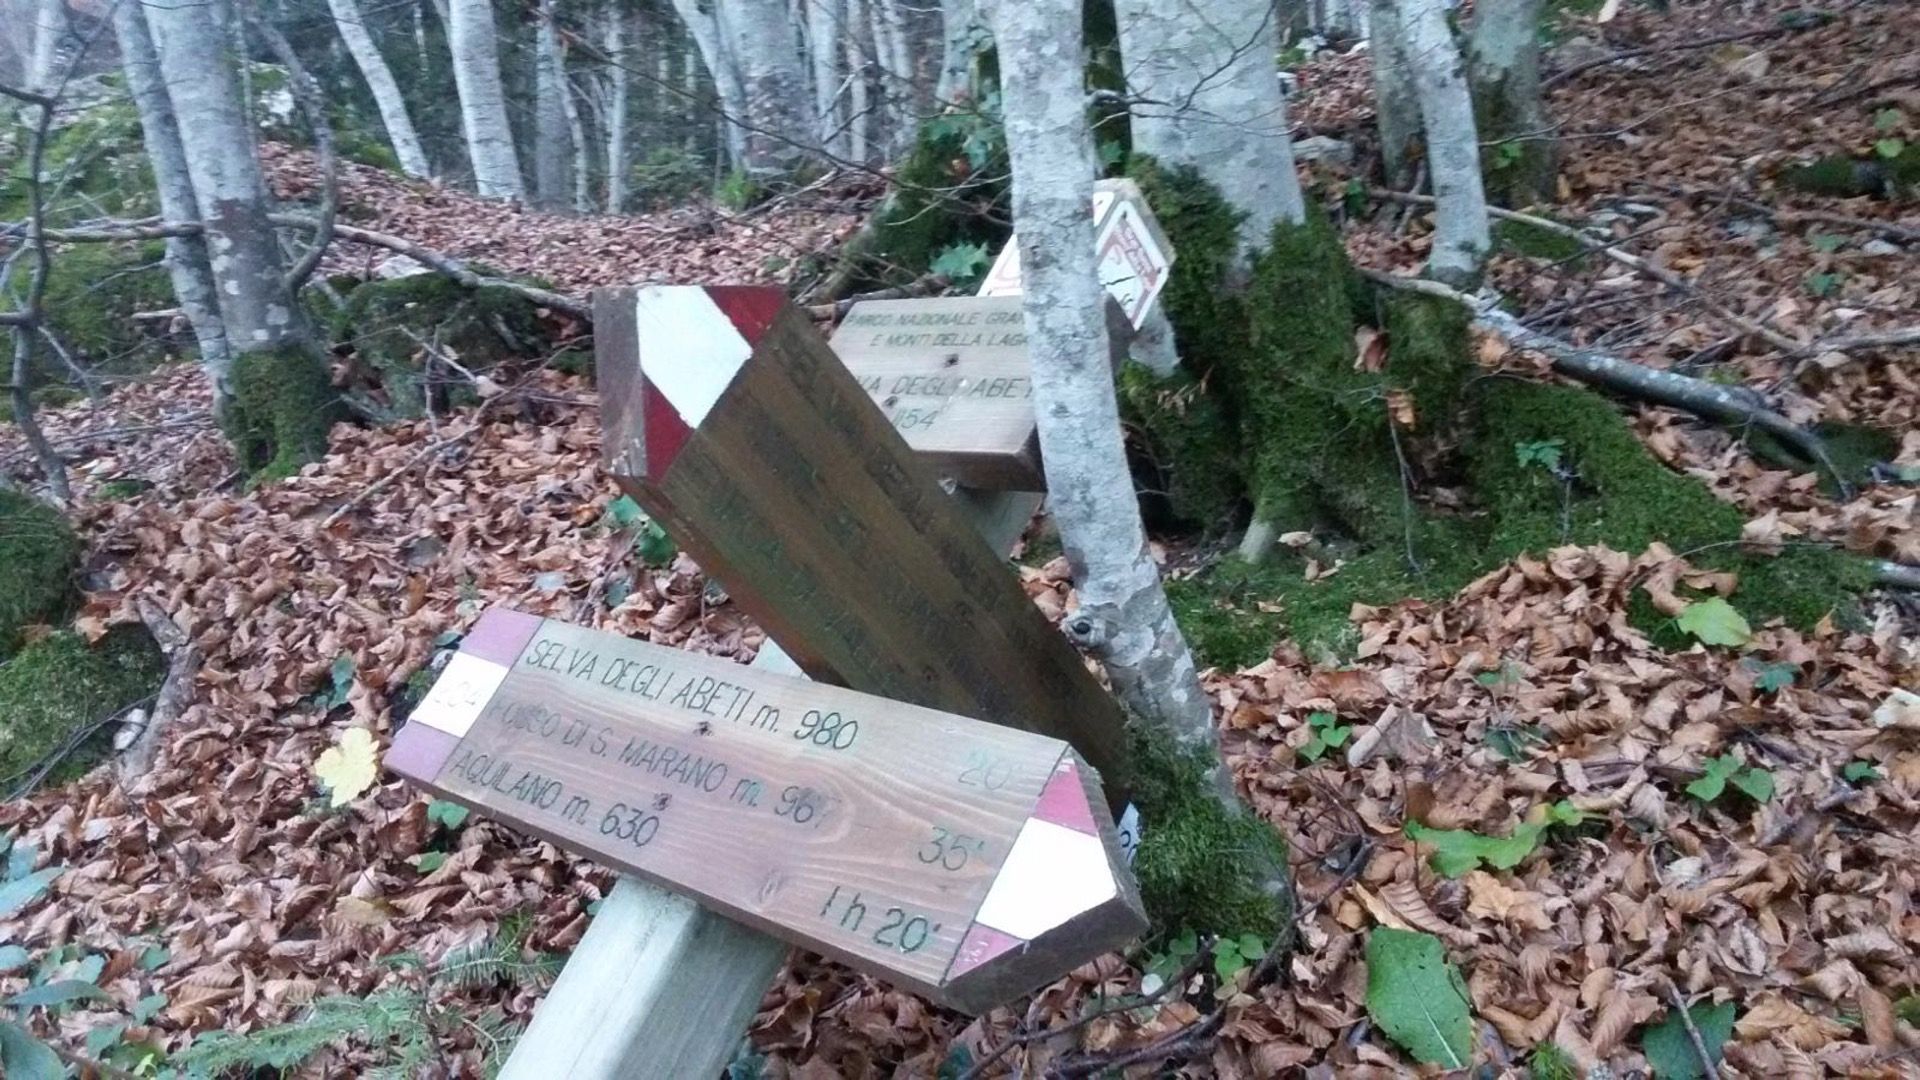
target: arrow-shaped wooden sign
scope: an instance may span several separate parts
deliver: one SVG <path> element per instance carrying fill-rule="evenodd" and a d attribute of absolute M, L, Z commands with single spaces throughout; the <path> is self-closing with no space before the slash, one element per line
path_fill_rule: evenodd
<path fill-rule="evenodd" d="M 387 765 L 456 802 L 683 893 L 740 920 L 956 1008 L 977 1012 L 1010 999 L 1134 938 L 1147 925 L 1094 771 L 1059 740 L 498 608 L 485 613 L 393 743 Z"/>

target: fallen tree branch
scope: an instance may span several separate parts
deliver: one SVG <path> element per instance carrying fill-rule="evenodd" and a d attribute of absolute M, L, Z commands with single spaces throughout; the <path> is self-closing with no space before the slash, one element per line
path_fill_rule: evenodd
<path fill-rule="evenodd" d="M 1593 252 L 1630 268 L 1670 287 L 1695 297 L 1710 311 L 1747 334 L 1758 337 L 1784 352 L 1798 354 L 1809 346 L 1739 314 L 1700 290 L 1697 286 L 1665 268 L 1589 236 L 1578 229 L 1550 219 L 1496 207 L 1487 207 L 1490 216 L 1519 223 L 1571 239 Z M 1435 200 L 1430 196 L 1396 192 L 1385 189 L 1374 189 L 1371 193 L 1378 198 L 1432 206 Z"/>
<path fill-rule="evenodd" d="M 1743 387 L 1722 385 L 1633 363 L 1594 349 L 1580 347 L 1525 326 L 1517 317 L 1501 309 L 1496 298 L 1488 294 L 1471 296 L 1437 282 L 1400 276 L 1362 268 L 1363 277 L 1390 287 L 1451 300 L 1472 311 L 1475 324 L 1506 339 L 1511 345 L 1545 354 L 1556 372 L 1628 397 L 1670 406 L 1724 423 L 1753 427 L 1776 437 L 1828 472 L 1843 500 L 1851 495 L 1851 486 L 1835 465 L 1821 439 L 1770 408 L 1758 393 Z"/>
<path fill-rule="evenodd" d="M 165 733 L 189 705 L 201 660 L 200 648 L 155 602 L 143 596 L 138 604 L 143 623 L 168 658 L 168 669 L 145 725 L 124 748 L 114 768 L 124 787 L 130 785 L 151 770 Z"/>
<path fill-rule="evenodd" d="M 319 265 L 333 237 L 339 200 L 339 161 L 333 134 L 318 87 L 283 34 L 268 20 L 249 14 L 245 17 L 246 24 L 265 41 L 269 49 L 287 70 L 290 89 L 309 125 L 322 174 L 322 196 L 311 246 L 287 272 L 284 283 L 288 294 L 294 297 Z"/>
<path fill-rule="evenodd" d="M 829 320 L 841 318 L 857 303 L 870 300 L 883 300 L 919 297 L 941 292 L 951 285 L 951 281 L 945 274 L 929 273 L 910 283 L 841 299 L 828 303 L 813 304 L 807 308 L 808 314 L 816 320 Z"/>

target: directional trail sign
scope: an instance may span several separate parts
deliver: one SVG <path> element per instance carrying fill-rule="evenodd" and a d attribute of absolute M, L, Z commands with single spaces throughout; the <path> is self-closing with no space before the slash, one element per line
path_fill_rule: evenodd
<path fill-rule="evenodd" d="M 1108 780 L 1108 798 L 1123 795 L 1125 735 L 1119 708 L 941 487 L 936 472 L 913 452 L 805 317 L 778 288 L 735 286 L 651 286 L 595 292 L 596 361 L 604 427 L 603 449 L 616 482 L 648 511 L 814 679 L 1066 740 Z"/>
<path fill-rule="evenodd" d="M 1096 233 L 1097 274 L 1109 295 L 1119 302 L 1133 327 L 1141 328 L 1166 282 L 1173 258 L 1172 248 L 1136 183 L 1126 179 L 1103 179 L 1096 183 L 1092 204 Z M 992 266 L 980 290 L 979 296 L 1018 295 L 1022 289 L 1022 272 L 1016 239 L 1011 236 Z"/>
<path fill-rule="evenodd" d="M 953 1007 L 978 1013 L 1137 937 L 1146 923 L 1093 770 L 1058 740 L 495 607 L 484 614 L 394 742 L 387 765 L 456 802 L 677 891 L 780 938 L 835 958 Z"/>

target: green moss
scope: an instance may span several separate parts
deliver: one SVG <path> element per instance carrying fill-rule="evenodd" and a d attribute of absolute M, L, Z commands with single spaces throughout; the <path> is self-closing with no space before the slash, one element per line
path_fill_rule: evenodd
<path fill-rule="evenodd" d="M 1477 78 L 1472 88 L 1477 133 L 1482 142 L 1481 162 L 1487 195 L 1495 201 L 1514 208 L 1553 201 L 1555 195 L 1556 151 L 1554 140 L 1540 133 L 1551 128 L 1541 115 L 1528 115 L 1512 95 L 1506 79 Z"/>
<path fill-rule="evenodd" d="M 1869 195 L 1887 198 L 1908 198 L 1920 190 L 1920 143 L 1904 145 L 1898 154 L 1891 157 L 1880 156 L 1872 160 L 1857 160 L 1847 153 L 1832 154 L 1807 163 L 1788 167 L 1781 172 L 1779 181 L 1789 189 L 1836 198 L 1848 198 Z"/>
<path fill-rule="evenodd" d="M 1234 561 L 1213 567 L 1203 575 L 1167 582 L 1166 592 L 1177 622 L 1201 665 L 1236 670 L 1256 664 L 1267 657 L 1285 630 L 1285 621 L 1277 612 L 1261 608 L 1271 590 L 1251 590 L 1247 575 L 1242 572 L 1244 564 Z"/>
<path fill-rule="evenodd" d="M 1560 262 L 1580 262 L 1585 249 L 1577 240 L 1559 233 L 1526 223 L 1507 219 L 1497 219 L 1493 226 L 1493 236 L 1497 249 L 1527 257 Z"/>
<path fill-rule="evenodd" d="M 232 400 L 222 421 L 240 464 L 258 480 L 271 480 L 293 475 L 301 466 L 325 455 L 330 426 L 339 413 L 339 397 L 318 357 L 301 345 L 289 344 L 275 348 L 243 352 L 235 357 L 232 374 Z"/>
<path fill-rule="evenodd" d="M 48 753 L 61 746 L 81 728 L 112 715 L 156 691 L 163 676 L 165 664 L 160 651 L 141 630 L 121 627 L 91 649 L 79 635 L 64 630 L 28 645 L 0 667 L 0 777 L 14 785 Z M 82 774 L 111 750 L 112 730 L 104 727 L 51 773 L 46 781 L 57 784 Z"/>
<path fill-rule="evenodd" d="M 1123 421 L 1140 446 L 1147 465 L 1149 490 L 1163 491 L 1171 515 L 1185 522 L 1210 529 L 1227 527 L 1245 489 L 1240 467 L 1238 438 L 1217 397 L 1207 392 L 1206 386 L 1183 367 L 1164 379 L 1139 364 L 1127 363 L 1120 374 L 1118 389 Z"/>
<path fill-rule="evenodd" d="M 1871 484 L 1875 466 L 1884 464 L 1898 454 L 1899 440 L 1889 432 L 1871 426 L 1838 422 L 1823 422 L 1814 426 L 1812 431 L 1824 444 L 1835 469 L 1851 484 Z M 1835 491 L 1832 476 L 1823 468 L 1801 455 L 1797 448 L 1791 447 L 1766 432 L 1754 430 L 1741 432 L 1751 452 L 1758 458 L 1771 464 L 1800 471 L 1819 471 L 1823 489 L 1831 496 Z"/>
<path fill-rule="evenodd" d="M 352 289 L 332 323 L 335 343 L 353 349 L 360 363 L 348 392 L 357 410 L 382 421 L 423 416 L 427 394 L 436 387 L 423 377 L 427 342 L 435 345 L 471 371 L 482 372 L 505 360 L 538 355 L 548 340 L 536 305 L 511 289 L 495 285 L 471 289 L 441 274 L 416 274 L 393 279 L 368 281 Z M 446 381 L 442 393 L 452 405 L 473 401 L 470 383 L 457 377 Z"/>
<path fill-rule="evenodd" d="M 1290 895 L 1274 895 L 1264 887 L 1267 882 L 1288 879 L 1287 846 L 1275 827 L 1251 814 L 1233 815 L 1214 797 L 1206 775 L 1211 764 L 1205 753 L 1183 753 L 1137 724 L 1130 725 L 1132 797 L 1142 816 L 1142 837 L 1133 868 L 1155 934 L 1164 936 L 1184 930 L 1235 936 L 1249 932 L 1269 941 L 1292 917 Z"/>
<path fill-rule="evenodd" d="M 862 279 L 864 285 L 898 285 L 926 273 L 939 253 L 957 244 L 979 244 L 990 253 L 997 252 L 1010 236 L 1007 227 L 994 219 L 1005 217 L 1007 163 L 1003 133 L 996 117 L 986 112 L 947 114 L 922 124 L 912 148 L 896 170 L 896 187 L 879 216 L 868 252 L 876 269 Z"/>
<path fill-rule="evenodd" d="M 154 186 L 144 150 L 138 116 L 130 102 L 119 100 L 89 108 L 71 123 L 52 132 L 43 155 L 43 197 L 53 213 L 49 224 L 60 225 L 75 218 L 99 216 L 103 211 L 114 216 L 143 216 L 156 211 Z M 7 155 L 5 174 L 0 175 L 0 220 L 15 221 L 28 217 L 30 199 L 25 138 L 21 138 L 16 152 Z"/>
<path fill-rule="evenodd" d="M 72 594 L 72 577 L 80 559 L 81 547 L 71 527 L 57 510 L 28 496 L 0 486 L 0 659 L 8 655 L 18 645 L 22 628 L 58 620 Z"/>
<path fill-rule="evenodd" d="M 133 313 L 168 308 L 175 303 L 169 277 L 163 265 L 164 242 L 157 240 L 134 244 L 75 244 L 56 251 L 47 281 L 45 304 L 49 326 L 85 366 L 107 373 L 135 373 L 147 371 L 165 357 L 165 341 L 144 332 L 132 318 Z M 41 362 L 48 378 L 64 378 L 66 367 L 44 355 Z"/>

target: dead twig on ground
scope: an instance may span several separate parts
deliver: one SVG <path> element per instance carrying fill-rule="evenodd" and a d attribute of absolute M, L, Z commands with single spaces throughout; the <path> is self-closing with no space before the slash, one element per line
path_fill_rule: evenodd
<path fill-rule="evenodd" d="M 166 732 L 190 704 L 202 657 L 199 647 L 156 602 L 142 595 L 137 604 L 144 624 L 168 659 L 168 668 L 145 724 L 123 749 L 115 767 L 123 786 L 129 786 L 151 770 Z"/>
<path fill-rule="evenodd" d="M 842 299 L 833 302 L 812 305 L 807 308 L 808 314 L 816 320 L 835 320 L 844 316 L 854 304 L 865 301 L 910 298 L 939 293 L 950 287 L 951 281 L 945 274 L 929 273 L 908 284 L 879 290 Z"/>
<path fill-rule="evenodd" d="M 1689 1009 L 1677 987 L 1670 982 L 1667 986 L 1668 997 L 1689 1038 L 1707 1080 L 1720 1080 L 1720 1075 L 1714 1058 L 1707 1047 L 1699 1030 L 1691 1017 Z"/>

